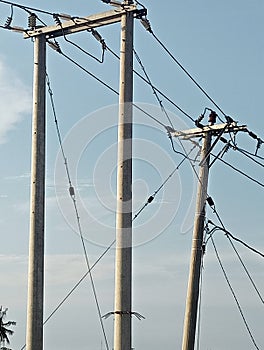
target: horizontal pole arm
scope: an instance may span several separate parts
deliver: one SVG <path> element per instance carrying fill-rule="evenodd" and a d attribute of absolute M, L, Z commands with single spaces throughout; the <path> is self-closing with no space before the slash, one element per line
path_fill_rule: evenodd
<path fill-rule="evenodd" d="M 26 39 L 31 37 L 35 37 L 40 35 L 45 34 L 47 38 L 54 38 L 83 31 L 86 30 L 106 25 L 117 23 L 121 21 L 122 16 L 128 12 L 133 12 L 135 17 L 141 17 L 146 14 L 146 9 L 138 10 L 135 4 L 130 6 L 120 7 L 121 8 L 81 18 L 77 17 L 74 17 L 70 20 L 62 22 L 61 25 L 57 25 L 38 28 L 34 30 L 29 30 L 24 34 L 24 38 Z"/>
<path fill-rule="evenodd" d="M 223 131 L 226 133 L 230 132 L 247 131 L 247 126 L 245 125 L 239 126 L 234 122 L 229 124 L 226 123 L 209 126 L 205 126 L 202 128 L 197 128 L 180 131 L 177 131 L 170 128 L 168 130 L 173 137 L 180 137 L 184 139 L 187 139 L 195 137 L 202 137 L 205 132 L 209 132 L 210 131 L 214 136 L 217 135 Z"/>

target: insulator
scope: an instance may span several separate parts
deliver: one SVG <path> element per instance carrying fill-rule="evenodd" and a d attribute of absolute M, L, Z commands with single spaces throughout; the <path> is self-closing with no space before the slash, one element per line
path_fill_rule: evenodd
<path fill-rule="evenodd" d="M 37 16 L 33 13 L 31 13 L 28 18 L 28 27 L 32 29 L 36 28 L 36 24 Z"/>
<path fill-rule="evenodd" d="M 59 17 L 59 15 L 55 14 L 53 14 L 54 22 L 55 20 L 56 25 L 61 26 L 62 25 L 61 21 Z"/>
<path fill-rule="evenodd" d="M 227 123 L 231 124 L 232 123 L 235 121 L 229 116 L 226 116 L 226 119 Z"/>
<path fill-rule="evenodd" d="M 98 31 L 92 29 L 91 34 L 92 32 L 92 34 L 95 38 L 97 40 L 100 42 L 104 41 L 103 40 L 102 36 L 98 33 Z"/>
<path fill-rule="evenodd" d="M 223 138 L 225 137 L 220 137 L 220 139 L 222 142 L 227 144 L 228 143 L 227 139 Z"/>
<path fill-rule="evenodd" d="M 142 18 L 140 21 L 144 27 L 147 31 L 152 32 L 151 26 L 149 20 L 145 18 Z"/>
<path fill-rule="evenodd" d="M 258 139 L 258 136 L 252 132 L 250 131 L 248 132 L 249 136 L 250 136 L 254 139 Z"/>
<path fill-rule="evenodd" d="M 11 15 L 10 17 L 8 17 L 4 25 L 4 27 L 8 28 L 8 26 L 9 28 L 12 22 L 13 17 L 12 19 Z"/>
<path fill-rule="evenodd" d="M 215 111 L 211 111 L 210 115 L 209 116 L 209 123 L 210 125 L 214 125 L 216 123 L 217 113 Z"/>
<path fill-rule="evenodd" d="M 197 119 L 195 122 L 195 125 L 199 128 L 203 129 L 204 127 L 205 126 L 200 123 L 199 122 Z"/>
<path fill-rule="evenodd" d="M 54 50 L 60 53 L 62 52 L 60 47 L 57 41 L 56 43 L 49 41 L 48 41 L 48 45 Z"/>
<path fill-rule="evenodd" d="M 150 196 L 148 199 L 148 203 L 150 203 L 154 200 L 154 196 Z"/>
<path fill-rule="evenodd" d="M 209 197 L 206 199 L 208 204 L 209 204 L 210 207 L 213 207 L 214 206 L 214 202 L 212 198 L 213 197 Z"/>
<path fill-rule="evenodd" d="M 202 114 L 197 118 L 197 122 L 201 122 L 203 120 L 204 116 L 204 114 Z"/>
<path fill-rule="evenodd" d="M 70 197 L 71 195 L 72 197 L 76 195 L 75 194 L 74 188 L 75 187 L 71 186 L 69 188 Z"/>

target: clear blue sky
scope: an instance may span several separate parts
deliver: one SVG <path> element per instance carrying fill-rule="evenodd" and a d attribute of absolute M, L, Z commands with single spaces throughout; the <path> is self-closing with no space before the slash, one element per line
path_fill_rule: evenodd
<path fill-rule="evenodd" d="M 218 2 L 206 0 L 198 2 L 160 1 L 147 1 L 144 2 L 153 31 L 226 113 L 264 139 L 263 100 L 264 57 L 263 38 L 263 20 L 264 6 L 262 0 Z M 186 162 L 135 222 L 134 238 L 135 242 L 133 270 L 133 309 L 146 317 L 144 321 L 133 320 L 133 348 L 138 349 L 180 349 L 186 295 L 196 184 L 191 168 Z M 20 350 L 25 340 L 27 288 L 27 269 L 29 222 L 32 76 L 33 60 L 33 42 L 23 39 L 21 34 L 1 30 L 0 73 L 0 153 L 1 159 L 0 216 L 0 268 L 1 280 L 0 305 L 9 308 L 9 318 L 17 321 L 14 335 L 11 339 L 11 349 Z M 79 195 L 80 215 L 91 263 L 95 261 L 115 236 L 115 180 L 117 105 L 118 97 L 48 47 L 47 68 L 53 90 L 59 122 L 72 177 Z M 86 267 L 67 188 L 67 183 L 61 160 L 50 104 L 47 99 L 47 167 L 45 317 L 51 312 L 85 272 Z M 227 229 L 236 236 L 263 252 L 263 188 L 218 161 L 211 168 L 208 192 L 214 199 L 217 209 Z M 201 349 L 209 350 L 236 349 L 243 350 L 254 349 L 218 264 L 210 242 L 204 260 L 201 319 Z M 133 191 L 135 212 L 142 207 L 148 197 L 155 192 L 182 158 L 172 151 L 163 127 L 141 114 L 135 112 L 134 177 Z M 88 278 L 45 326 L 45 349 L 101 349 L 102 336 Z M 135 26 L 135 47 L 153 83 L 196 120 L 206 107 L 215 108 L 212 104 L 168 56 L 137 20 Z M 215 235 L 216 243 L 230 279 L 259 348 L 264 348 L 262 305 L 224 235 L 218 231 Z M 99 64 L 60 39 L 62 50 L 113 87 L 118 90 L 119 72 L 118 61 L 107 51 L 104 64 Z M 112 312 L 114 299 L 114 249 L 95 267 L 94 277 L 102 313 Z M 108 10 L 109 6 L 99 0 L 87 1 L 52 1 L 28 0 L 22 4 L 58 13 L 67 13 L 81 17 Z M 134 98 L 137 103 L 141 103 L 164 123 L 168 123 L 159 108 L 151 89 L 135 77 Z M 262 183 L 264 169 L 236 151 L 229 150 L 224 159 Z M 263 292 L 263 259 L 240 245 L 236 245 L 259 290 Z M 99 29 L 108 46 L 118 53 L 121 27 L 117 24 Z M 194 128 L 192 122 L 161 97 L 165 107 L 170 113 L 175 129 Z M 88 32 L 71 37 L 95 56 L 100 56 L 100 45 Z M 237 144 L 254 154 L 256 142 L 247 135 L 237 135 Z M 14 8 L 14 24 L 25 27 L 27 23 L 27 13 Z M 0 22 L 4 23 L 11 10 L 8 6 L 0 3 Z M 113 319 L 104 321 L 110 346 L 112 342 Z M 217 218 L 208 207 L 207 217 L 217 223 Z M 40 15 L 50 26 L 54 22 L 50 16 Z M 264 158 L 264 144 L 258 153 Z M 223 146 L 217 145 L 215 155 Z M 141 70 L 135 60 L 135 69 Z"/>

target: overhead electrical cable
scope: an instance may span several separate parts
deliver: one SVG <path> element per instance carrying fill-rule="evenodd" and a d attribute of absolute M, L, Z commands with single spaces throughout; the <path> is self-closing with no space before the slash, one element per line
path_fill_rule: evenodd
<path fill-rule="evenodd" d="M 233 297 L 235 301 L 240 314 L 244 324 L 250 337 L 252 342 L 254 346 L 257 350 L 260 350 L 260 348 L 258 347 L 253 335 L 247 322 L 240 304 L 238 299 L 230 282 L 224 267 L 220 257 L 213 238 L 211 235 L 211 239 L 215 252 L 216 256 L 225 279 L 227 283 Z"/>
<path fill-rule="evenodd" d="M 261 294 L 258 289 L 255 282 L 254 281 L 249 272 L 246 266 L 237 250 L 235 246 L 230 237 L 230 235 L 226 235 L 226 236 L 238 258 L 241 264 L 249 279 L 258 296 L 262 303 L 263 304 L 264 304 L 264 300 L 261 295 Z"/>
<path fill-rule="evenodd" d="M 79 45 L 72 41 L 73 40 L 68 39 L 61 22 L 59 14 L 54 14 L 53 17 L 55 22 L 61 29 L 63 36 L 64 40 L 75 47 L 88 56 L 100 63 L 103 63 L 104 61 L 105 52 L 106 48 L 104 41 L 101 42 L 102 48 L 102 55 L 101 59 L 99 59 L 95 56 L 91 54 L 91 53 L 84 49 Z"/>
<path fill-rule="evenodd" d="M 202 87 L 197 81 L 187 70 L 175 57 L 172 53 L 160 39 L 156 36 L 151 27 L 151 25 L 148 19 L 144 18 L 145 19 L 141 19 L 141 22 L 144 27 L 153 37 L 165 51 L 173 60 L 183 71 L 193 82 L 204 94 L 213 104 L 226 118 L 227 116 L 224 112 L 220 107 L 206 91 Z"/>
<path fill-rule="evenodd" d="M 47 73 L 47 82 L 48 90 L 51 102 L 56 129 L 59 142 L 60 148 L 62 152 L 64 163 L 68 179 L 69 189 L 69 193 L 74 207 L 79 235 L 80 235 L 82 245 L 85 257 L 87 267 L 87 271 L 90 271 L 89 274 L 93 293 L 96 305 L 99 318 L 99 322 L 100 322 L 104 338 L 105 343 L 107 350 L 109 350 L 109 346 L 104 326 L 102 319 L 102 315 L 98 299 L 94 281 L 93 276 L 91 272 L 90 264 L 88 254 L 84 240 L 83 233 L 80 216 L 77 204 L 77 201 L 74 188 L 70 177 L 70 173 L 67 159 L 65 155 L 64 148 L 62 142 L 61 135 L 58 123 L 52 91 L 49 78 Z"/>
<path fill-rule="evenodd" d="M 241 170 L 232 165 L 221 158 L 219 158 L 217 159 L 226 165 L 231 168 L 235 171 L 239 173 L 255 183 L 262 187 L 264 187 L 264 184 L 257 180 L 252 177 Z M 217 156 L 211 153 L 212 156 L 215 157 Z"/>
<path fill-rule="evenodd" d="M 62 146 L 62 140 L 56 113 L 52 89 L 51 91 L 50 82 L 48 76 L 47 78 L 48 91 L 50 95 L 50 99 L 56 128 L 58 138 L 61 149 L 62 154 L 64 161 L 67 177 L 71 189 L 72 185 L 66 155 Z M 75 285 L 67 295 L 63 299 L 48 317 L 45 321 L 44 324 L 48 322 L 51 317 L 55 314 L 66 301 L 75 290 L 81 283 L 90 273 L 92 270 L 99 262 L 103 257 L 111 248 L 115 244 L 116 240 L 114 240 L 102 254 L 96 261 Z M 155 197 L 157 194 L 165 185 L 184 161 L 184 160 L 188 158 L 185 157 L 165 180 L 148 200 L 148 205 L 153 201 L 149 199 L 153 196 Z M 138 212 L 133 219 L 134 221 L 138 217 L 145 207 L 139 211 L 140 213 Z M 25 344 L 24 346 L 21 350 L 25 349 Z M 190 152 L 191 153 L 195 146 Z M 77 205 L 76 208 L 77 210 Z"/>
<path fill-rule="evenodd" d="M 17 7 L 24 10 L 30 10 L 41 13 L 53 16 L 53 13 L 40 9 L 32 7 L 27 6 L 12 2 L 3 0 L 0 0 L 0 3 L 8 4 L 13 6 L 16 7 Z"/>
<path fill-rule="evenodd" d="M 245 151 L 242 149 L 238 147 L 234 148 L 234 151 L 237 151 L 241 153 L 254 162 L 262 167 L 264 167 L 264 164 L 260 162 L 255 159 Z"/>
<path fill-rule="evenodd" d="M 258 155 L 248 151 L 240 147 L 237 147 L 244 152 L 245 153 L 246 153 L 251 156 L 259 159 L 264 160 L 264 157 Z"/>
<path fill-rule="evenodd" d="M 214 207 L 214 212 L 217 216 L 218 219 L 222 226 L 222 227 L 218 226 L 210 220 L 208 220 L 207 225 L 210 224 L 214 226 L 214 228 L 206 233 L 210 236 L 209 237 L 206 242 L 206 245 L 215 231 L 221 231 L 224 233 L 228 240 L 232 248 L 236 254 L 246 273 L 252 285 L 259 297 L 262 303 L 264 304 L 264 300 L 261 295 L 255 283 L 243 261 L 234 244 L 231 239 L 231 238 L 238 242 L 242 244 L 247 248 L 263 257 L 264 257 L 264 254 L 263 254 L 259 251 L 249 246 L 249 245 L 235 237 L 228 231 L 226 229 L 222 220 Z"/>
<path fill-rule="evenodd" d="M 189 152 L 187 156 L 184 156 L 184 157 L 177 166 L 169 175 L 155 192 L 149 197 L 145 203 L 138 212 L 134 216 L 132 221 L 134 221 L 149 204 L 152 203 L 152 202 L 156 196 L 169 180 L 175 173 L 175 172 L 179 170 L 180 167 L 189 156 L 192 152 L 194 150 L 195 146 L 189 151 Z"/>
<path fill-rule="evenodd" d="M 78 287 L 82 282 L 90 273 L 96 266 L 100 261 L 107 253 L 112 247 L 115 243 L 115 241 L 113 241 L 98 258 L 90 267 L 90 271 L 89 269 L 79 280 L 74 286 L 66 295 L 61 301 L 49 315 L 44 322 L 43 325 L 45 325 L 54 315 L 62 306 L 71 295 Z M 24 346 L 20 349 L 23 350 L 24 350 L 26 346 L 26 344 L 24 344 Z"/>
<path fill-rule="evenodd" d="M 242 240 L 236 237 L 231 233 L 229 231 L 222 227 L 218 226 L 210 220 L 208 220 L 208 223 L 213 225 L 215 228 L 215 230 L 218 230 L 223 231 L 223 232 L 234 240 L 245 246 L 246 248 L 250 249 L 250 250 L 264 258 L 264 254 L 258 250 L 252 247 L 246 243 Z"/>
<path fill-rule="evenodd" d="M 149 85 L 158 93 L 163 97 L 172 105 L 193 122 L 195 122 L 195 119 L 193 118 L 186 112 L 180 107 L 170 98 L 164 93 L 154 85 L 151 83 L 142 75 L 134 69 L 133 70 L 134 74 L 136 75 L 142 80 Z M 107 50 L 115 57 L 119 60 L 120 60 L 120 58 L 107 44 L 106 46 Z"/>
<path fill-rule="evenodd" d="M 140 66 L 145 76 L 147 81 L 150 86 L 155 97 L 159 105 L 162 112 L 165 116 L 167 119 L 169 123 L 171 128 L 174 129 L 174 127 L 171 119 L 167 111 L 164 106 L 162 101 L 159 97 L 157 92 L 154 87 L 148 74 L 138 54 L 134 48 L 133 50 L 134 54 L 136 59 Z M 183 155 L 185 158 L 186 156 L 186 154 L 182 154 L 184 153 L 178 151 L 175 149 L 173 140 L 170 132 L 167 132 L 169 138 L 171 143 L 172 148 L 175 153 Z M 180 138 L 179 141 L 180 142 L 182 147 L 183 147 Z"/>
<path fill-rule="evenodd" d="M 153 85 L 149 76 L 138 54 L 134 48 L 133 50 L 134 54 L 136 59 L 140 66 L 148 82 L 152 89 L 152 91 L 157 101 L 160 106 L 161 110 L 165 115 L 171 127 L 173 128 L 173 124 L 162 102 L 153 86 Z"/>
<path fill-rule="evenodd" d="M 119 95 L 119 92 L 103 81 L 103 80 L 99 78 L 94 74 L 89 71 L 76 61 L 69 56 L 62 52 L 62 51 L 57 41 L 55 43 L 50 41 L 47 43 L 49 43 L 52 49 L 59 53 L 65 58 L 89 75 L 110 90 L 117 95 Z M 164 127 L 166 130 L 167 126 L 152 115 L 139 106 L 134 103 L 132 105 L 137 109 L 160 125 Z"/>

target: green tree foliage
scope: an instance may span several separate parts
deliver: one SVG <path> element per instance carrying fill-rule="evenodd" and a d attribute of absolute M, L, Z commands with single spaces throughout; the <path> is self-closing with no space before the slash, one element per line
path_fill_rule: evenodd
<path fill-rule="evenodd" d="M 0 310 L 0 346 L 1 346 L 0 350 L 11 350 L 4 345 L 6 344 L 10 344 L 9 337 L 9 336 L 13 335 L 14 331 L 8 328 L 11 326 L 17 325 L 15 321 L 10 321 L 4 322 L 7 312 L 8 309 L 3 309 L 1 305 Z"/>

